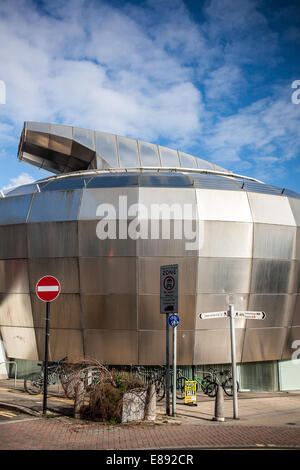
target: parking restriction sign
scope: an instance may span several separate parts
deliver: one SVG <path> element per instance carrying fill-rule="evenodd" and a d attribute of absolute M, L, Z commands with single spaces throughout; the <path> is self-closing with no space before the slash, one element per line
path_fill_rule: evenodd
<path fill-rule="evenodd" d="M 160 266 L 160 311 L 163 314 L 171 314 L 178 313 L 178 265 L 174 265 Z"/>

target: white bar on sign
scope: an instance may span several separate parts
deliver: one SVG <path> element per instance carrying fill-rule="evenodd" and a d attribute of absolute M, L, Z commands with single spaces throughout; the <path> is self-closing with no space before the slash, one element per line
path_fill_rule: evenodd
<path fill-rule="evenodd" d="M 202 313 L 199 315 L 201 319 L 218 318 L 222 318 L 227 317 L 227 312 L 223 311 L 221 312 L 212 312 Z"/>
<path fill-rule="evenodd" d="M 59 290 L 59 287 L 57 286 L 38 286 L 37 291 L 40 292 L 55 292 Z"/>

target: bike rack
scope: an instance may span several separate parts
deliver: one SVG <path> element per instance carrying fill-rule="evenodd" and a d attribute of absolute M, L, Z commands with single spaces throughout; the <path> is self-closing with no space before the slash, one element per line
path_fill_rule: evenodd
<path fill-rule="evenodd" d="M 197 377 L 197 373 L 201 373 L 211 375 L 212 377 L 213 373 L 212 372 L 205 370 L 196 369 L 196 373 L 195 374 Z"/>
<path fill-rule="evenodd" d="M 15 374 L 14 381 L 14 388 L 16 388 L 16 384 L 17 370 L 17 362 L 15 361 L 4 361 L 0 362 L 0 364 L 8 364 L 12 363 L 15 364 L 15 372 L 14 376 Z"/>

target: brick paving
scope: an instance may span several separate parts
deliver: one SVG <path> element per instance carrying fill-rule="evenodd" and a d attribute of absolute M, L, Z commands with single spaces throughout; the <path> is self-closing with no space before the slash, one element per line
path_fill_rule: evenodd
<path fill-rule="evenodd" d="M 300 426 L 255 426 L 233 425 L 218 423 L 211 425 L 178 425 L 174 424 L 160 425 L 151 424 L 125 425 L 75 424 L 65 418 L 36 418 L 26 421 L 19 421 L 0 423 L 0 450 L 99 450 L 103 449 L 116 450 L 157 449 L 186 449 L 209 448 L 294 448 L 300 449 Z"/>

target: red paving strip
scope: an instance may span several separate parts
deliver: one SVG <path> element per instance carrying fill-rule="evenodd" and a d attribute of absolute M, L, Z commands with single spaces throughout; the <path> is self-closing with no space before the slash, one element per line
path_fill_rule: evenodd
<path fill-rule="evenodd" d="M 58 419 L 46 419 L 42 418 L 28 421 L 2 423 L 0 427 L 0 450 L 15 450 L 19 449 L 34 450 L 65 450 L 72 449 L 76 450 L 107 449 L 117 450 L 140 449 L 163 449 L 224 448 L 237 447 L 241 448 L 254 447 L 300 448 L 300 427 L 275 426 L 271 427 L 263 426 L 234 426 L 218 424 L 214 425 L 159 425 L 114 426 L 92 425 L 80 425 L 69 424 Z"/>

